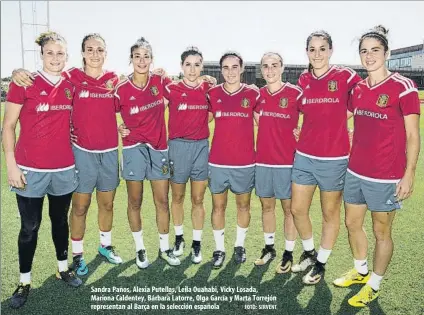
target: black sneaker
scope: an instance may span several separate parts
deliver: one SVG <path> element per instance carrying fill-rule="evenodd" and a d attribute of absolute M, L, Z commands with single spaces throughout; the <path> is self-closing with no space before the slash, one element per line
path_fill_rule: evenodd
<path fill-rule="evenodd" d="M 225 260 L 225 252 L 221 251 L 214 251 L 213 254 L 213 267 L 214 269 L 218 269 L 222 267 Z"/>
<path fill-rule="evenodd" d="M 314 250 L 310 251 L 304 251 L 301 256 L 298 264 L 294 264 L 291 269 L 292 269 L 292 272 L 299 272 L 304 271 L 310 266 L 314 265 L 316 261 L 317 257 L 317 252 Z"/>
<path fill-rule="evenodd" d="M 244 247 L 240 246 L 236 246 L 235 248 L 234 246 L 234 259 L 237 264 L 244 263 L 246 260 L 246 251 Z"/>
<path fill-rule="evenodd" d="M 23 306 L 27 300 L 28 295 L 30 291 L 30 284 L 23 285 L 23 283 L 19 283 L 18 287 L 17 288 L 14 292 L 11 298 L 10 303 L 10 307 L 15 309 L 19 308 Z"/>
<path fill-rule="evenodd" d="M 174 245 L 173 252 L 174 256 L 178 257 L 182 255 L 185 246 L 185 242 L 183 237 L 176 237 L 175 243 Z"/>
<path fill-rule="evenodd" d="M 88 272 L 88 268 L 84 259 L 81 254 L 73 257 L 73 261 L 70 267 L 70 269 L 74 271 L 78 276 L 83 276 L 87 274 Z"/>
<path fill-rule="evenodd" d="M 201 249 L 201 245 L 199 244 L 193 244 L 192 247 L 191 257 L 191 261 L 195 264 L 199 264 L 202 260 Z"/>
<path fill-rule="evenodd" d="M 293 257 L 292 252 L 285 250 L 287 251 L 284 251 L 281 262 L 277 265 L 276 270 L 277 273 L 281 274 L 286 273 L 290 271 L 293 264 Z"/>
<path fill-rule="evenodd" d="M 322 262 L 317 261 L 312 268 L 302 279 L 305 284 L 309 284 L 311 285 L 316 284 L 324 277 L 325 271 L 325 264 L 321 263 Z"/>
<path fill-rule="evenodd" d="M 74 271 L 73 271 L 70 269 L 68 269 L 68 270 L 60 272 L 57 271 L 56 274 L 57 279 L 63 280 L 64 282 L 73 287 L 78 287 L 82 284 L 82 280 L 75 275 Z"/>
<path fill-rule="evenodd" d="M 273 246 L 266 246 L 266 247 L 262 249 L 262 253 L 260 257 L 261 258 L 255 259 L 257 260 L 253 263 L 257 266 L 261 266 L 264 265 L 273 260 L 276 256 L 276 252 Z"/>
<path fill-rule="evenodd" d="M 147 268 L 149 266 L 149 262 L 147 257 L 146 250 L 144 249 L 142 249 L 138 251 L 136 255 L 136 266 L 137 264 L 138 268 L 143 269 Z"/>

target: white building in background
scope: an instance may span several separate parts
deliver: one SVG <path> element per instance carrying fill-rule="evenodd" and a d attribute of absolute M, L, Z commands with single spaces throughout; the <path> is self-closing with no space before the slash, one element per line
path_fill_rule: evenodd
<path fill-rule="evenodd" d="M 416 45 L 392 50 L 391 50 L 389 59 L 387 62 L 388 67 L 392 69 L 405 69 L 424 68 L 424 43 Z"/>

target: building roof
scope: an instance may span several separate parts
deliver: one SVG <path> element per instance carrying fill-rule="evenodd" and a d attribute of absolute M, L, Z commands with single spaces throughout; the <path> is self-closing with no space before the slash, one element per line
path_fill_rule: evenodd
<path fill-rule="evenodd" d="M 419 44 L 417 45 L 411 46 L 397 49 L 391 50 L 391 56 L 393 56 L 399 54 L 413 52 L 420 51 L 424 51 L 424 44 Z"/>

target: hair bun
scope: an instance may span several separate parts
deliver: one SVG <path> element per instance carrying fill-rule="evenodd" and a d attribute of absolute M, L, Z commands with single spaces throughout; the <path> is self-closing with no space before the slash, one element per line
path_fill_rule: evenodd
<path fill-rule="evenodd" d="M 378 33 L 385 35 L 387 35 L 389 31 L 389 30 L 385 28 L 385 27 L 381 25 L 378 25 L 374 27 L 373 30 Z"/>

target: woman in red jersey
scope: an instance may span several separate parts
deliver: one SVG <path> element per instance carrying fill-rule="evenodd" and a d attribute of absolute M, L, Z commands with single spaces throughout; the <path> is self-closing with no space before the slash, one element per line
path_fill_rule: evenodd
<path fill-rule="evenodd" d="M 11 299 L 10 306 L 15 309 L 23 306 L 27 299 L 30 289 L 32 264 L 37 244 L 38 232 L 41 224 L 44 198 L 47 194 L 49 201 L 49 215 L 51 220 L 53 241 L 55 246 L 58 265 L 57 278 L 76 288 L 83 283 L 68 267 L 67 257 L 69 232 L 68 227 L 68 212 L 73 192 L 78 184 L 75 168 L 75 162 L 70 141 L 70 122 L 73 86 L 62 77 L 61 73 L 67 61 L 67 45 L 65 39 L 57 33 L 49 32 L 40 35 L 35 42 L 41 47 L 41 58 L 43 62 L 43 69 L 34 74 L 34 84 L 28 88 L 21 87 L 11 82 L 7 97 L 2 136 L 3 145 L 7 167 L 9 184 L 16 195 L 21 221 L 21 227 L 18 239 L 20 282 Z M 19 139 L 15 147 L 16 125 L 19 119 L 20 125 Z"/>
<path fill-rule="evenodd" d="M 169 246 L 169 206 L 168 197 L 170 173 L 165 118 L 164 90 L 166 85 L 172 82 L 169 79 L 149 73 L 153 58 L 152 47 L 144 38 L 140 38 L 130 49 L 130 60 L 134 68 L 133 74 L 117 86 L 115 94 L 117 111 L 119 110 L 129 134 L 123 138 L 122 167 L 122 176 L 126 181 L 128 196 L 128 217 L 136 248 L 136 263 L 139 268 L 147 268 L 149 263 L 143 240 L 141 216 L 141 208 L 143 192 L 143 181 L 146 179 L 150 181 L 153 193 L 159 236 L 159 257 L 165 260 L 168 264 L 173 266 L 180 265 L 180 261 L 173 253 Z"/>
<path fill-rule="evenodd" d="M 354 268 L 333 283 L 338 287 L 347 287 L 355 283 L 365 284 L 357 294 L 348 300 L 349 304 L 355 307 L 364 307 L 379 296 L 380 284 L 390 262 L 393 253 L 392 226 L 396 210 L 401 208 L 401 201 L 410 197 L 412 193 L 420 145 L 419 125 L 420 105 L 416 84 L 411 80 L 397 73 L 391 73 L 386 67 L 389 51 L 386 28 L 378 26 L 363 34 L 359 43 L 359 52 L 362 64 L 368 73 L 368 77 L 360 82 L 352 91 L 348 109 L 354 117 L 354 132 L 352 148 L 345 182 L 344 197 L 349 241 L 354 259 Z M 373 271 L 370 276 L 367 263 L 367 253 L 368 243 L 363 225 L 367 208 L 371 211 L 375 244 Z"/>
<path fill-rule="evenodd" d="M 300 109 L 303 114 L 303 121 L 302 130 L 297 147 L 292 174 L 292 212 L 297 230 L 301 238 L 304 251 L 298 264 L 292 266 L 292 272 L 305 271 L 309 266 L 313 267 L 303 278 L 304 284 L 317 284 L 324 275 L 326 264 L 339 233 L 341 200 L 349 154 L 349 139 L 347 125 L 347 107 L 349 92 L 361 78 L 351 69 L 346 67 L 330 66 L 329 62 L 332 54 L 332 40 L 329 34 L 323 31 L 313 33 L 307 38 L 306 49 L 310 64 L 309 70 L 301 74 L 298 84 L 303 90 L 302 102 Z M 322 212 L 322 233 L 320 247 L 317 255 L 314 244 L 309 209 L 317 186 L 319 187 Z"/>
<path fill-rule="evenodd" d="M 260 198 L 262 209 L 262 220 L 265 243 L 261 256 L 254 262 L 257 266 L 266 264 L 277 256 L 274 248 L 276 224 L 275 208 L 276 204 L 276 199 L 280 199 L 281 204 L 284 211 L 284 225 L 285 247 L 281 262 L 276 269 L 276 273 L 287 273 L 291 268 L 293 260 L 292 255 L 297 234 L 290 209 L 291 205 L 291 176 L 296 146 L 296 140 L 291 131 L 298 126 L 299 110 L 302 94 L 302 90 L 297 86 L 281 81 L 283 70 L 283 59 L 278 53 L 270 52 L 263 55 L 261 62 L 261 73 L 266 82 L 266 86 L 260 89 L 259 105 L 255 108 L 258 124 L 258 133 L 256 147 L 255 187 L 256 193 Z"/>

